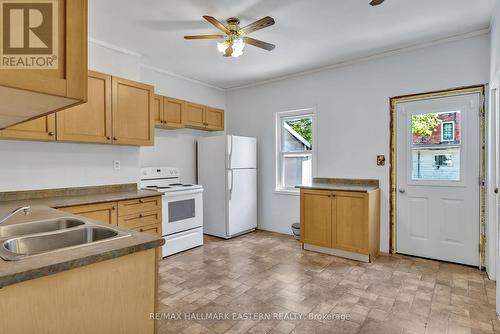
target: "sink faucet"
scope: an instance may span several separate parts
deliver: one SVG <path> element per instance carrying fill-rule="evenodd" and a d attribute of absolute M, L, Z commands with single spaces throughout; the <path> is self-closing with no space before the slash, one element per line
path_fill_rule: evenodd
<path fill-rule="evenodd" d="M 0 218 L 0 224 L 4 223 L 7 220 L 19 212 L 23 211 L 25 215 L 29 215 L 30 213 L 30 206 L 23 206 L 25 207 L 20 207 L 14 210 L 3 218 Z"/>

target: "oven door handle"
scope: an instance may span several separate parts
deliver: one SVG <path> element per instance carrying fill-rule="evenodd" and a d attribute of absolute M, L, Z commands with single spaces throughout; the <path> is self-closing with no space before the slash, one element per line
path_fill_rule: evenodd
<path fill-rule="evenodd" d="M 234 180 L 233 172 L 234 174 L 233 170 L 229 169 L 228 172 L 229 175 L 230 173 L 229 190 L 229 200 L 231 200 L 232 196 Z"/>

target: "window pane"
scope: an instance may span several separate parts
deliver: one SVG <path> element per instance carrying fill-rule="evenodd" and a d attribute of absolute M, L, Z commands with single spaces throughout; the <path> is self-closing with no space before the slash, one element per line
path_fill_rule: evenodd
<path fill-rule="evenodd" d="M 412 151 L 412 180 L 446 180 L 455 181 L 460 180 L 460 147 L 451 147 L 449 148 L 437 149 L 421 148 L 423 149 L 415 148 Z"/>
<path fill-rule="evenodd" d="M 312 155 L 284 155 L 283 158 L 282 171 L 283 169 L 283 181 L 282 188 L 293 188 L 297 185 L 305 183 L 310 183 L 312 180 Z"/>
<path fill-rule="evenodd" d="M 281 128 L 282 138 L 281 140 L 282 144 L 282 152 L 300 152 L 310 150 L 312 150 L 312 117 L 308 116 L 303 117 L 296 117 L 284 118 L 281 123 L 282 129 Z"/>
<path fill-rule="evenodd" d="M 412 143 L 415 145 L 455 145 L 460 144 L 461 134 L 461 116 L 459 111 L 452 111 L 454 112 L 421 114 L 412 116 Z"/>

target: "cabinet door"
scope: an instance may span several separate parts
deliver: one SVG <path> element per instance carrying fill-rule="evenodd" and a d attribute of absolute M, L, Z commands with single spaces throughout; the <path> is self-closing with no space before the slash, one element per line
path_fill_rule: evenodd
<path fill-rule="evenodd" d="M 152 86 L 116 77 L 112 77 L 112 104 L 113 126 L 113 143 L 118 144 L 141 146 L 149 146 L 154 144 L 154 126 L 153 103 L 154 91 Z"/>
<path fill-rule="evenodd" d="M 50 114 L 39 118 L 22 123 L 0 131 L 0 138 L 5 139 L 14 139 L 37 140 L 41 140 L 52 141 L 56 139 L 55 132 L 55 118 L 54 114 Z"/>
<path fill-rule="evenodd" d="M 185 103 L 184 101 L 168 97 L 164 97 L 164 112 L 163 117 L 165 124 L 167 128 L 184 128 L 183 119 L 183 115 L 185 108 Z"/>
<path fill-rule="evenodd" d="M 302 189 L 300 197 L 301 227 L 301 242 L 323 247 L 332 247 L 332 193 L 329 191 L 303 190 Z"/>
<path fill-rule="evenodd" d="M 205 120 L 206 128 L 209 130 L 216 131 L 220 131 L 224 130 L 224 110 L 208 107 L 206 109 Z"/>
<path fill-rule="evenodd" d="M 3 65 L 0 70 L 0 128 L 39 116 L 43 116 L 69 106 L 85 101 L 87 90 L 87 0 L 59 0 L 42 2 L 52 7 L 38 11 L 38 7 L 34 9 L 40 16 L 35 18 L 35 25 L 44 23 L 42 30 L 36 28 L 26 29 L 26 22 L 20 26 L 26 35 L 25 38 L 18 38 L 16 42 L 22 42 L 21 48 L 9 50 L 4 47 Z M 26 14 L 31 5 L 29 2 L 11 1 L 15 8 Z M 32 36 L 47 48 L 31 47 Z M 12 36 L 23 37 L 23 33 Z M 53 33 L 46 33 L 53 27 Z M 24 62 L 25 67 L 21 67 Z"/>
<path fill-rule="evenodd" d="M 163 115 L 163 108 L 164 98 L 160 95 L 154 94 L 153 106 L 154 122 L 156 127 L 158 127 L 163 128 L 164 126 L 165 121 Z"/>
<path fill-rule="evenodd" d="M 206 129 L 205 118 L 205 114 L 206 106 L 189 102 L 186 102 L 184 124 L 188 127 L 200 129 Z"/>
<path fill-rule="evenodd" d="M 59 208 L 59 210 L 67 212 L 73 214 L 85 217 L 106 224 L 117 225 L 117 206 L 116 202 L 109 202 L 111 203 L 106 203 L 86 205 L 62 208 Z"/>
<path fill-rule="evenodd" d="M 106 74 L 89 71 L 88 82 L 88 102 L 75 107 L 64 110 L 57 113 L 57 140 L 62 141 L 69 141 L 99 143 L 111 143 L 111 133 L 112 129 L 111 118 L 111 76 Z"/>
<path fill-rule="evenodd" d="M 336 220 L 335 229 L 333 233 L 333 247 L 349 251 L 367 254 L 369 243 L 368 236 L 367 209 L 366 193 L 335 192 L 336 206 Z"/>

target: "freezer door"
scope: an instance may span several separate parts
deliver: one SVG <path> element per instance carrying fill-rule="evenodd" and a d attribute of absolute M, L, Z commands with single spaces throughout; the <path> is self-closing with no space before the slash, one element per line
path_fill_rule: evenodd
<path fill-rule="evenodd" d="M 256 138 L 229 135 L 227 138 L 227 146 L 228 152 L 227 167 L 228 169 L 251 168 L 257 168 L 256 145 Z"/>
<path fill-rule="evenodd" d="M 227 170 L 228 184 L 228 208 L 227 231 L 227 235 L 230 236 L 249 230 L 256 229 L 257 225 L 257 173 L 256 169 L 236 169 L 231 170 Z"/>

